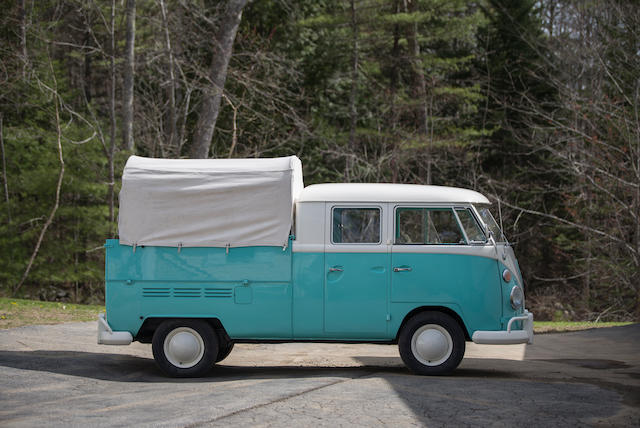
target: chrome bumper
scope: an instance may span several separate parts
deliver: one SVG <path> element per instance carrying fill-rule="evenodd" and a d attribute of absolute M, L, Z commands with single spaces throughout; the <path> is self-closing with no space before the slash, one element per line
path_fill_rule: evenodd
<path fill-rule="evenodd" d="M 133 338 L 130 332 L 126 331 L 113 331 L 107 322 L 105 318 L 105 314 L 100 313 L 98 317 L 98 339 L 97 343 L 107 345 L 127 345 L 132 344 Z"/>
<path fill-rule="evenodd" d="M 511 318 L 508 323 L 506 331 L 475 331 L 472 337 L 472 342 L 480 344 L 508 344 L 533 343 L 533 314 L 529 312 L 525 309 L 522 315 Z M 517 321 L 523 321 L 522 330 L 512 330 L 512 324 Z"/>

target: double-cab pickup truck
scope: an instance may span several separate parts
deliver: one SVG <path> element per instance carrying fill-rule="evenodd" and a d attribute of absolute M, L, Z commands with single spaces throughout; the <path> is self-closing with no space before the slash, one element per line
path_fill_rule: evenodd
<path fill-rule="evenodd" d="M 106 313 L 98 319 L 98 344 L 126 345 L 134 341 L 151 344 L 155 362 L 167 376 L 202 376 L 230 353 L 236 342 L 353 342 L 397 344 L 402 360 L 411 371 L 421 375 L 445 374 L 455 369 L 464 357 L 466 341 L 484 344 L 533 343 L 533 315 L 525 309 L 522 277 L 513 251 L 490 212 L 490 201 L 478 192 L 461 188 L 405 184 L 320 184 L 303 187 L 301 163 L 296 156 L 269 159 L 181 160 L 152 159 L 132 156 L 125 166 L 120 196 L 119 239 L 106 240 Z"/>

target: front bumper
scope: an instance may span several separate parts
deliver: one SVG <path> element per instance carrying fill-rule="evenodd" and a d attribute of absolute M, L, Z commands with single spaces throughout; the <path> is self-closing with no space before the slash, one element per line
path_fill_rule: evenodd
<path fill-rule="evenodd" d="M 107 322 L 105 318 L 105 314 L 100 313 L 98 319 L 98 344 L 113 345 L 128 345 L 132 343 L 133 339 L 132 334 L 127 331 L 113 331 Z"/>
<path fill-rule="evenodd" d="M 472 340 L 474 343 L 481 344 L 510 344 L 533 343 L 533 314 L 525 309 L 522 315 L 511 318 L 508 323 L 506 331 L 477 331 L 473 333 Z M 512 324 L 517 321 L 523 321 L 522 330 L 511 330 Z"/>

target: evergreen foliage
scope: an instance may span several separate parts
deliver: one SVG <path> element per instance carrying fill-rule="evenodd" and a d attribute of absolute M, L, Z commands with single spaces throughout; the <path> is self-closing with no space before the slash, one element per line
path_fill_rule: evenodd
<path fill-rule="evenodd" d="M 640 149 L 639 9 L 624 1 L 603 2 L 511 0 L 325 0 L 305 2 L 255 0 L 245 7 L 234 45 L 210 152 L 215 157 L 266 157 L 296 154 L 303 160 L 306 184 L 337 181 L 427 183 L 473 188 L 489 195 L 521 260 L 530 306 L 541 318 L 636 319 L 640 316 Z M 19 295 L 37 298 L 100 302 L 103 294 L 103 239 L 117 235 L 116 223 L 110 221 L 112 194 L 117 195 L 122 167 L 130 153 L 119 147 L 111 157 L 110 141 L 121 142 L 126 1 L 26 0 L 14 2 L 0 10 L 0 105 L 3 153 L 2 196 L 0 211 L 0 291 L 10 295 L 23 274 L 54 202 L 60 163 L 58 159 L 55 105 L 59 106 L 65 171 L 59 206 Z M 210 90 L 211 45 L 228 1 L 138 0 L 136 4 L 134 115 L 135 155 L 184 158 L 190 151 L 205 90 Z"/>

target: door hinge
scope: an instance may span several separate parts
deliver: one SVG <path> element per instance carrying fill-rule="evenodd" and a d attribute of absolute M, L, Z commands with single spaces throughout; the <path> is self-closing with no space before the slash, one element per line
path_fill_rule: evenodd
<path fill-rule="evenodd" d="M 386 316 L 386 321 L 390 321 L 391 320 L 391 316 L 392 315 L 388 314 Z"/>

